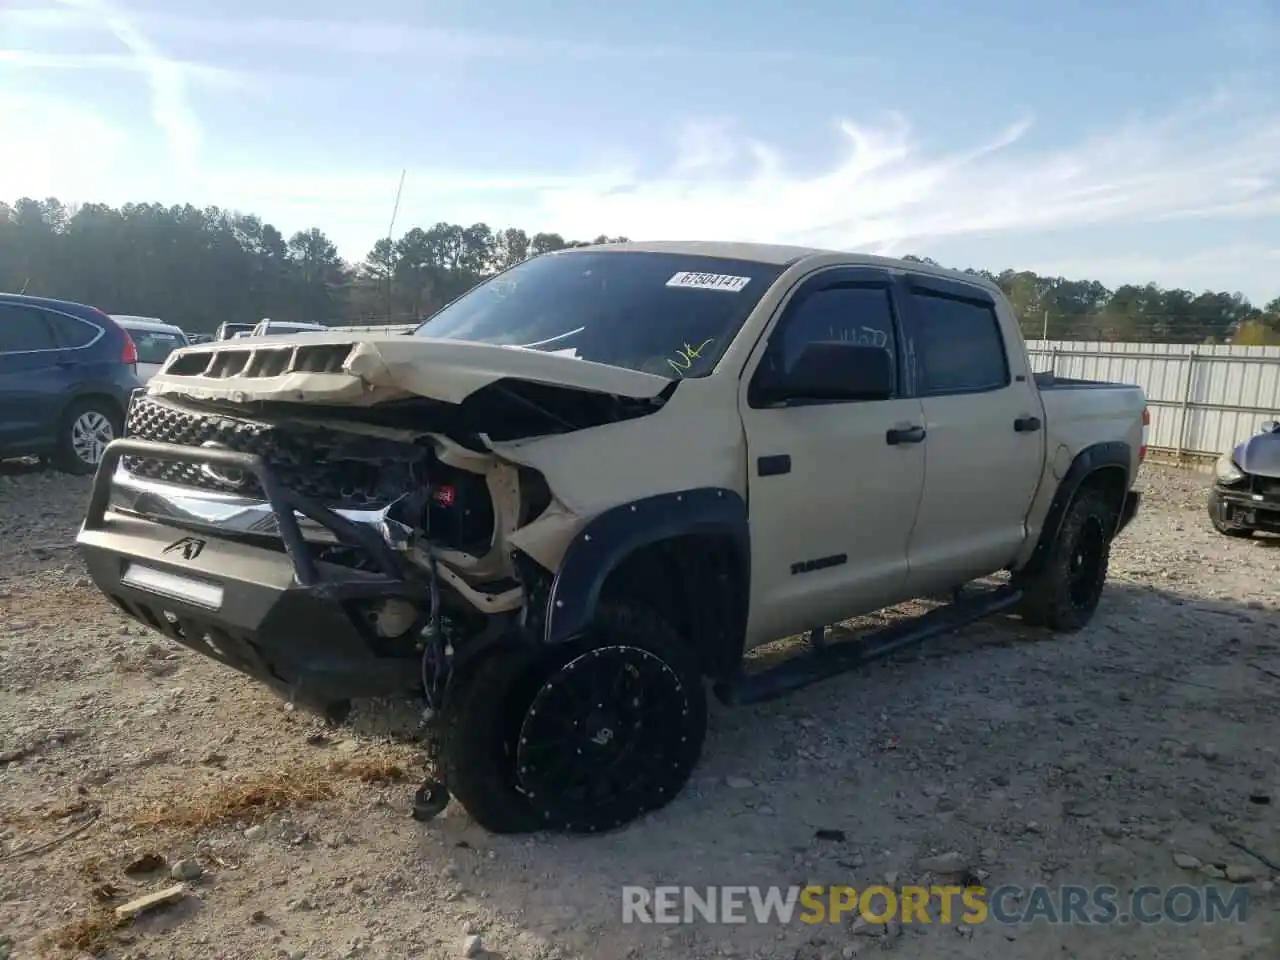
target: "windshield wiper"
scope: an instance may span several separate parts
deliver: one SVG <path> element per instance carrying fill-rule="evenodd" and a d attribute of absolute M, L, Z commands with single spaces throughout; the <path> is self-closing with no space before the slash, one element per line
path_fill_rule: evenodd
<path fill-rule="evenodd" d="M 586 329 L 585 325 L 577 328 L 534 343 L 519 345 L 524 349 L 534 349 L 569 337 L 582 332 Z"/>

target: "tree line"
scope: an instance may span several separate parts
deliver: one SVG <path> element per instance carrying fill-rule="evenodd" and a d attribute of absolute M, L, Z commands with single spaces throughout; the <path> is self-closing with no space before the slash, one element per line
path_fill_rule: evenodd
<path fill-rule="evenodd" d="M 567 239 L 555 233 L 441 222 L 377 241 L 361 263 L 345 262 L 322 230 L 314 227 L 288 236 L 256 216 L 222 209 L 140 203 L 119 207 L 22 198 L 11 204 L 0 202 L 0 290 L 86 302 L 112 313 L 161 317 L 191 332 L 211 332 L 222 321 L 252 322 L 264 317 L 338 324 L 408 323 L 426 316 L 488 276 L 527 258 L 558 249 L 627 239 L 602 235 L 589 241 Z M 1182 342 L 1280 343 L 1280 296 L 1259 307 L 1238 293 L 1165 289 L 1151 283 L 1108 287 L 1096 281 L 1040 276 L 1029 271 L 968 269 L 997 283 L 1011 299 L 1029 338 L 1127 340 Z"/>
<path fill-rule="evenodd" d="M 1008 269 L 1000 273 L 966 267 L 965 272 L 997 283 L 1013 304 L 1027 339 L 1085 340 L 1196 343 L 1233 343 L 1245 345 L 1280 344 L 1280 295 L 1259 308 L 1240 293 L 1205 291 L 1198 294 L 1186 289 L 1161 287 L 1153 283 L 1125 284 L 1112 289 L 1096 281 L 1037 275 L 1033 272 Z M 909 255 L 905 259 L 934 264 L 934 260 Z"/>

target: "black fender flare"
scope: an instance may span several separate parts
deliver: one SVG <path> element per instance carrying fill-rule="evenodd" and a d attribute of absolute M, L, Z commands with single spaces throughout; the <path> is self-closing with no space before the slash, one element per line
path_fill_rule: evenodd
<path fill-rule="evenodd" d="M 1024 575 L 1032 573 L 1044 563 L 1050 548 L 1059 536 L 1067 511 L 1085 481 L 1102 469 L 1122 468 L 1125 476 L 1125 491 L 1129 488 L 1132 453 L 1131 445 L 1123 441 L 1110 441 L 1092 445 L 1079 452 L 1058 485 L 1046 515 L 1036 547 L 1027 562 L 1017 573 Z M 1123 497 L 1121 502 L 1116 504 L 1118 520 L 1123 508 Z"/>
<path fill-rule="evenodd" d="M 551 584 L 545 621 L 544 642 L 557 645 L 581 635 L 590 625 L 606 578 L 629 556 L 640 548 L 682 535 L 709 533 L 728 536 L 740 558 L 745 598 L 750 596 L 750 537 L 746 501 L 736 492 L 728 488 L 706 487 L 666 493 L 615 506 L 596 516 L 576 535 L 568 547 Z"/>

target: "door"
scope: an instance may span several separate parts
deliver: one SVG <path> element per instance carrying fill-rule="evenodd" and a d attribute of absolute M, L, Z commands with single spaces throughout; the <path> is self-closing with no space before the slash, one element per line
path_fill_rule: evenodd
<path fill-rule="evenodd" d="M 904 599 L 909 539 L 924 482 L 924 448 L 909 431 L 923 424 L 921 402 L 905 395 L 899 325 L 894 310 L 889 275 L 879 270 L 843 267 L 828 270 L 802 281 L 754 353 L 745 372 L 741 407 L 747 443 L 750 526 L 752 542 L 752 600 L 747 641 L 752 645 L 838 621 Z M 810 402 L 761 406 L 750 386 L 763 370 L 787 369 L 807 343 L 840 339 L 883 347 L 894 358 L 898 385 L 893 399 L 872 401 Z"/>
<path fill-rule="evenodd" d="M 71 376 L 64 353 L 42 311 L 23 305 L 0 303 L 0 447 L 11 453 L 34 451 L 52 443 L 56 426 Z"/>
<path fill-rule="evenodd" d="M 1017 554 L 1026 536 L 1025 519 L 1040 479 L 1044 457 L 1043 409 L 1032 385 L 1024 351 L 1017 349 L 1016 320 L 999 312 L 994 298 L 983 288 L 949 280 L 911 275 L 905 279 L 900 289 L 915 389 L 923 404 L 927 459 L 924 489 L 909 549 L 913 594 L 920 595 L 950 588 L 1004 568 Z"/>

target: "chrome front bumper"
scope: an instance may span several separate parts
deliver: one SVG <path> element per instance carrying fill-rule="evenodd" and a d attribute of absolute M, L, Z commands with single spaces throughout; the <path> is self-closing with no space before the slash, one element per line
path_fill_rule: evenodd
<path fill-rule="evenodd" d="M 110 510 L 155 520 L 241 535 L 278 536 L 280 532 L 276 515 L 270 503 L 262 500 L 214 491 L 194 489 L 137 477 L 127 471 L 121 461 L 112 475 L 108 505 Z M 393 547 L 406 541 L 412 534 L 404 525 L 388 518 L 389 507 L 375 510 L 333 510 L 336 514 L 351 522 L 374 528 Z M 337 544 L 341 542 L 334 532 L 298 511 L 294 513 L 304 540 L 324 544 Z"/>

